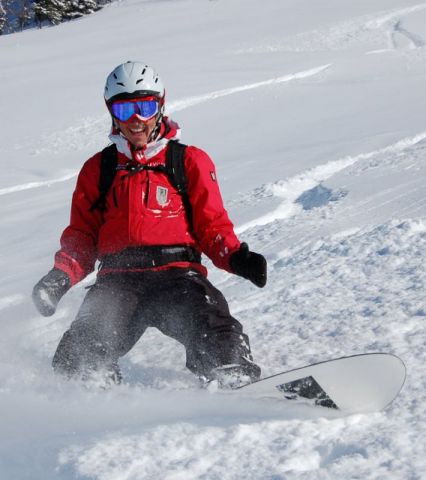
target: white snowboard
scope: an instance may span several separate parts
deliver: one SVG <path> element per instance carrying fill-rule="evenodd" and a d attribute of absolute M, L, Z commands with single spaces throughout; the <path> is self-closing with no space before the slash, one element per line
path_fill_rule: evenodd
<path fill-rule="evenodd" d="M 405 366 L 401 359 L 391 354 L 381 353 L 374 353 L 351 356 L 327 361 L 296 369 L 265 378 L 237 389 L 238 393 L 259 397 L 270 397 L 283 400 L 303 402 L 315 406 L 332 408 L 347 414 L 379 411 L 385 408 L 393 401 L 400 391 L 404 383 L 406 375 Z"/>

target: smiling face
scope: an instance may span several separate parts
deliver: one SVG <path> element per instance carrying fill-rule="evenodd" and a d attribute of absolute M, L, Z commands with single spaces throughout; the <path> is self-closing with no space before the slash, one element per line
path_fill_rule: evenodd
<path fill-rule="evenodd" d="M 155 128 L 156 124 L 156 116 L 144 122 L 138 115 L 134 115 L 131 121 L 124 123 L 116 119 L 117 125 L 121 132 L 127 139 L 135 148 L 141 148 L 146 145 L 151 134 Z"/>

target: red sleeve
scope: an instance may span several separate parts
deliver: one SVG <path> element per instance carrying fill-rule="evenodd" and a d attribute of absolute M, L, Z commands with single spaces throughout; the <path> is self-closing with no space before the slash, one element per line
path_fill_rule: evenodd
<path fill-rule="evenodd" d="M 217 179 L 215 166 L 209 156 L 202 150 L 192 146 L 187 148 L 185 158 L 185 165 L 188 182 L 188 193 L 193 211 L 193 223 L 195 235 L 201 249 L 213 262 L 218 267 L 230 271 L 229 258 L 232 253 L 239 249 L 240 243 L 234 232 L 234 228 L 224 207 Z"/>
<path fill-rule="evenodd" d="M 97 210 L 91 212 L 90 207 L 97 199 L 99 195 L 100 155 L 99 153 L 86 162 L 79 174 L 72 200 L 70 224 L 64 231 L 60 239 L 61 249 L 55 254 L 55 266 L 67 273 L 70 277 L 73 285 L 81 280 L 86 276 L 93 271 L 97 256 L 97 241 L 99 229 L 103 222 L 103 215 L 101 211 Z"/>

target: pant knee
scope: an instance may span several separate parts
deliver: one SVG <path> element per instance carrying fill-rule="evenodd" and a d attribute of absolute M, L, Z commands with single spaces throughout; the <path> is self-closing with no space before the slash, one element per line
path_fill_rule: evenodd
<path fill-rule="evenodd" d="M 117 362 L 118 356 L 113 354 L 111 349 L 104 343 L 96 339 L 90 332 L 80 328 L 75 328 L 67 331 L 63 336 L 54 355 L 52 362 L 52 366 L 55 372 L 69 377 L 78 375 L 87 370 L 98 370 Z"/>

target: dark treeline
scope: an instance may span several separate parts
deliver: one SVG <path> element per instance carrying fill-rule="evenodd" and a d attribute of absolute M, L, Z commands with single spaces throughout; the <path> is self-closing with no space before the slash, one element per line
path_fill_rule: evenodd
<path fill-rule="evenodd" d="M 19 31 L 30 27 L 37 26 L 41 28 L 46 25 L 56 25 L 65 21 L 71 20 L 96 11 L 106 4 L 113 0 L 0 0 L 0 35 Z"/>

